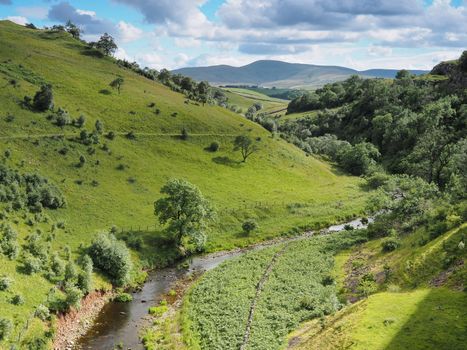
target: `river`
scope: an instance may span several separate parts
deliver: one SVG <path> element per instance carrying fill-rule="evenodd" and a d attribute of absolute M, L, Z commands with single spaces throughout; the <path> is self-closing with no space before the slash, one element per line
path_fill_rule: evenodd
<path fill-rule="evenodd" d="M 147 281 L 140 291 L 133 293 L 133 301 L 126 303 L 109 302 L 101 311 L 93 325 L 85 335 L 79 339 L 75 347 L 76 349 L 113 350 L 118 345 L 123 345 L 122 349 L 144 350 L 139 338 L 139 333 L 148 323 L 148 308 L 158 304 L 164 296 L 177 281 L 189 274 L 211 270 L 224 261 L 240 255 L 252 250 L 256 250 L 288 241 L 304 239 L 311 237 L 313 233 L 309 232 L 295 237 L 264 242 L 245 249 L 239 249 L 229 252 L 224 252 L 195 257 L 190 260 L 189 267 L 182 270 L 172 267 L 162 269 L 151 272 Z M 356 229 L 365 227 L 359 219 L 347 223 L 331 226 L 325 230 L 329 233 L 342 231 L 347 224 Z"/>

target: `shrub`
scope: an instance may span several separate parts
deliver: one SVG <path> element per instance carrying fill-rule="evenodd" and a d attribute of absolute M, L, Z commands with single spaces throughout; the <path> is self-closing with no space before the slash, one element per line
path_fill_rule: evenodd
<path fill-rule="evenodd" d="M 133 131 L 128 132 L 126 135 L 125 135 L 127 139 L 131 140 L 135 140 L 136 138 L 136 136 Z"/>
<path fill-rule="evenodd" d="M 220 146 L 218 142 L 215 141 L 211 143 L 207 149 L 209 150 L 207 151 L 214 152 L 218 151 L 218 150 Z"/>
<path fill-rule="evenodd" d="M 50 260 L 49 273 L 49 278 L 60 278 L 64 275 L 65 271 L 65 262 L 60 258 L 56 252 L 54 252 Z"/>
<path fill-rule="evenodd" d="M 4 254 L 7 257 L 12 260 L 16 259 L 19 253 L 19 246 L 17 240 L 17 235 L 16 231 L 12 229 L 10 225 L 3 225 L 3 236 L 0 236 L 0 252 Z"/>
<path fill-rule="evenodd" d="M 24 304 L 24 300 L 23 296 L 19 295 L 21 294 L 17 294 L 12 297 L 11 302 L 14 305 L 20 305 Z"/>
<path fill-rule="evenodd" d="M 114 301 L 123 303 L 130 302 L 134 299 L 133 298 L 131 294 L 125 293 L 119 293 L 114 299 Z"/>
<path fill-rule="evenodd" d="M 45 305 L 41 304 L 39 304 L 34 313 L 34 317 L 35 317 L 43 321 L 44 321 L 48 320 L 50 316 L 50 312 L 48 308 Z"/>
<path fill-rule="evenodd" d="M 15 116 L 11 114 L 7 114 L 6 118 L 5 116 L 5 121 L 9 123 L 13 122 L 15 120 Z"/>
<path fill-rule="evenodd" d="M 9 277 L 5 276 L 1 277 L 0 278 L 0 291 L 4 291 L 8 290 L 11 285 L 12 281 Z"/>
<path fill-rule="evenodd" d="M 90 255 L 85 255 L 82 260 L 82 265 L 83 271 L 78 275 L 77 284 L 78 288 L 85 294 L 87 294 L 91 291 L 92 287 L 92 280 L 93 264 L 92 259 L 88 256 Z"/>
<path fill-rule="evenodd" d="M 89 254 L 93 261 L 94 265 L 100 269 L 112 279 L 113 283 L 120 286 L 125 284 L 129 281 L 129 276 L 132 266 L 129 250 L 123 242 L 116 239 L 113 235 L 101 233 L 97 237 L 93 242 L 89 250 Z"/>
<path fill-rule="evenodd" d="M 38 258 L 30 254 L 27 254 L 23 259 L 23 270 L 25 273 L 30 275 L 38 272 L 41 271 L 42 265 L 42 261 Z"/>
<path fill-rule="evenodd" d="M 340 304 L 332 288 L 320 287 L 313 291 L 311 294 L 304 296 L 300 302 L 300 306 L 304 309 L 311 311 L 314 317 L 328 315 L 338 310 L 340 306 Z"/>
<path fill-rule="evenodd" d="M 84 115 L 80 115 L 77 120 L 76 119 L 75 125 L 79 128 L 83 127 L 85 123 L 85 117 Z"/>
<path fill-rule="evenodd" d="M 71 120 L 68 114 L 65 110 L 61 109 L 60 108 L 55 119 L 55 124 L 60 127 L 63 127 L 71 123 Z"/>
<path fill-rule="evenodd" d="M 382 243 L 381 242 L 382 251 L 385 252 L 390 252 L 395 250 L 400 246 L 400 242 L 398 238 L 394 237 L 389 237 L 385 239 L 384 239 Z"/>
<path fill-rule="evenodd" d="M 36 110 L 41 111 L 45 111 L 53 108 L 53 97 L 52 86 L 49 84 L 44 84 L 39 91 L 37 91 L 34 97 L 33 102 L 33 106 Z"/>
<path fill-rule="evenodd" d="M 253 231 L 257 229 L 258 229 L 258 225 L 256 221 L 252 219 L 247 219 L 242 225 L 243 232 L 247 235 L 248 235 Z"/>
<path fill-rule="evenodd" d="M 464 50 L 462 54 L 459 59 L 459 64 L 461 68 L 464 72 L 467 72 L 467 50 Z"/>
<path fill-rule="evenodd" d="M 186 127 L 182 128 L 180 136 L 181 141 L 182 140 L 187 140 L 189 135 L 188 136 L 188 132 L 186 128 L 184 128 Z"/>
<path fill-rule="evenodd" d="M 71 307 L 74 307 L 78 308 L 80 304 L 81 299 L 83 296 L 83 294 L 81 290 L 75 286 L 69 283 L 67 283 L 64 290 L 65 292 L 65 308 L 68 309 Z"/>
<path fill-rule="evenodd" d="M 115 132 L 111 131 L 109 131 L 105 136 L 107 139 L 112 140 L 114 139 L 116 135 L 115 136 Z"/>
<path fill-rule="evenodd" d="M 0 318 L 0 341 L 1 341 L 7 338 L 11 331 L 12 327 L 12 322 L 9 320 L 4 318 Z"/>
<path fill-rule="evenodd" d="M 65 273 L 64 275 L 65 281 L 69 282 L 73 282 L 77 277 L 77 273 L 76 268 L 72 261 L 68 261 L 65 267 Z"/>
<path fill-rule="evenodd" d="M 359 284 L 357 289 L 360 294 L 366 297 L 373 293 L 377 291 L 378 287 L 378 286 L 376 283 L 376 282 L 366 279 L 362 279 Z"/>
<path fill-rule="evenodd" d="M 103 124 L 100 120 L 96 120 L 95 125 L 95 129 L 97 133 L 102 134 L 104 130 L 104 128 Z"/>

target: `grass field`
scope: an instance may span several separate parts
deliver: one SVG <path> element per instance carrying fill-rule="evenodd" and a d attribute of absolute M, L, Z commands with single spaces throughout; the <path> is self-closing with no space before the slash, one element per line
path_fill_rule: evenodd
<path fill-rule="evenodd" d="M 376 294 L 341 311 L 326 321 L 324 330 L 316 321 L 308 323 L 308 340 L 295 345 L 288 348 L 305 350 L 318 349 L 323 350 L 341 348 L 361 350 L 365 349 L 384 350 L 415 349 L 447 349 L 460 350 L 465 348 L 467 323 L 465 317 L 465 307 L 467 300 L 465 292 L 454 291 L 443 288 L 437 289 L 418 289 L 413 291 L 396 293 L 386 292 Z M 300 332 L 293 334 L 291 338 L 300 337 Z"/>
<path fill-rule="evenodd" d="M 224 92 L 228 98 L 228 103 L 231 105 L 236 105 L 242 109 L 245 114 L 248 108 L 256 102 L 262 103 L 263 108 L 260 112 L 272 113 L 278 111 L 284 111 L 287 107 L 288 101 L 271 97 L 258 92 L 246 89 L 238 88 L 223 88 Z"/>
<path fill-rule="evenodd" d="M 0 21 L 0 155 L 9 149 L 11 156 L 4 160 L 8 166 L 21 172 L 38 172 L 59 187 L 67 199 L 67 208 L 44 211 L 50 219 L 48 223 L 25 224 L 32 215 L 22 212 L 8 215 L 8 221 L 19 234 L 20 244 L 28 234 L 38 229 L 48 233 L 52 223 L 63 221 L 65 229 L 59 229 L 52 245 L 53 250 L 61 252 L 68 245 L 76 256 L 80 246 L 86 248 L 98 231 L 107 230 L 113 225 L 142 235 L 147 240 L 141 259 L 164 263 L 163 255 L 170 254 L 170 248 L 156 239 L 162 235 L 153 213 L 153 202 L 160 197 L 159 189 L 170 177 L 182 177 L 196 184 L 217 209 L 217 220 L 211 224 L 207 249 L 211 251 L 241 246 L 279 235 L 297 227 L 320 226 L 362 213 L 366 196 L 360 187 L 363 180 L 338 173 L 331 166 L 312 157 L 306 157 L 303 152 L 281 140 L 272 138 L 263 128 L 224 108 L 213 106 L 201 106 L 187 101 L 183 95 L 119 67 L 109 58 L 98 58 L 81 43 L 66 34 L 32 30 L 6 21 Z M 51 283 L 38 275 L 27 277 L 18 272 L 17 263 L 0 256 L 1 274 L 7 274 L 14 279 L 11 293 L 22 293 L 26 301 L 21 305 L 10 305 L 11 292 L 0 292 L 0 307 L 3 316 L 18 321 L 10 339 L 18 336 L 37 304 L 44 302 Z M 87 146 L 76 141 L 81 129 L 70 125 L 58 127 L 48 117 L 51 112 L 39 113 L 20 107 L 25 95 L 32 97 L 44 81 L 53 85 L 55 108 L 62 107 L 73 120 L 84 114 L 86 121 L 83 129 L 91 132 L 97 119 L 104 124 L 104 133 L 112 131 L 117 135 L 113 141 L 101 136 L 98 144 Z M 232 139 L 239 134 L 248 134 L 259 140 L 260 149 L 244 164 L 240 162 L 240 155 L 232 151 Z M 249 237 L 241 235 L 241 223 L 248 218 L 256 218 L 261 228 Z M 121 75 L 125 81 L 120 95 L 110 89 L 109 82 Z M 37 334 L 44 325 L 34 318 L 25 336 Z M 214 154 L 204 149 L 214 140 L 220 143 L 220 150 Z M 190 136 L 185 142 L 177 136 L 184 127 Z M 96 278 L 95 287 L 109 287 L 104 280 Z M 86 160 L 83 166 L 77 167 L 82 154 Z M 131 131 L 136 137 L 130 140 L 124 135 Z"/>

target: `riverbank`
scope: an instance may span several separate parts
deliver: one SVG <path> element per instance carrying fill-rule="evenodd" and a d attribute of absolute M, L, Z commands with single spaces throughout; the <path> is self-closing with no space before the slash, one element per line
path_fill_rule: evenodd
<path fill-rule="evenodd" d="M 171 289 L 177 289 L 177 283 L 185 280 L 188 276 L 201 274 L 206 271 L 214 268 L 224 261 L 240 255 L 252 250 L 256 250 L 287 242 L 291 242 L 311 237 L 316 234 L 336 232 L 344 229 L 346 225 L 356 228 L 363 228 L 360 218 L 349 222 L 338 225 L 334 225 L 319 231 L 308 231 L 298 235 L 278 237 L 273 239 L 257 243 L 245 248 L 239 248 L 228 251 L 221 251 L 205 255 L 195 256 L 187 260 L 187 268 L 181 268 L 171 267 L 155 270 L 149 274 L 149 278 L 140 291 L 133 293 L 133 301 L 128 303 L 109 303 L 103 308 L 101 307 L 97 317 L 93 317 L 96 321 L 78 341 L 75 348 L 92 349 L 107 349 L 122 344 L 126 347 L 130 347 L 134 350 L 143 349 L 139 335 L 148 324 L 148 307 L 159 305 L 160 301 L 165 298 Z M 177 297 L 183 298 L 185 287 L 182 293 L 177 292 Z M 73 323 L 79 328 L 79 322 Z"/>
<path fill-rule="evenodd" d="M 57 330 L 53 344 L 53 350 L 70 350 L 74 348 L 77 340 L 85 334 L 93 326 L 93 322 L 99 314 L 102 309 L 113 296 L 113 291 L 95 291 L 90 293 L 82 299 L 79 309 L 72 308 L 68 313 L 57 316 L 56 328 Z"/>

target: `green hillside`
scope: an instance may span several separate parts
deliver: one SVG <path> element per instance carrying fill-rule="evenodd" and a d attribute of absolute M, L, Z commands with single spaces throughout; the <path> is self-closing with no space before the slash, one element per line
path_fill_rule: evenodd
<path fill-rule="evenodd" d="M 422 229 L 402 239 L 401 248 L 389 253 L 381 252 L 381 240 L 371 241 L 362 246 L 341 254 L 337 258 L 336 273 L 346 278 L 345 289 L 352 285 L 351 280 L 356 278 L 356 265 L 366 268 L 365 272 L 379 276 L 380 292 L 347 307 L 323 321 L 314 320 L 304 324 L 301 328 L 290 335 L 288 349 L 332 349 L 344 347 L 350 349 L 460 349 L 465 346 L 467 325 L 465 320 L 466 296 L 463 287 L 466 280 L 466 272 L 463 263 L 465 256 L 465 249 L 459 245 L 464 239 L 467 226 L 464 224 L 447 232 L 427 244 L 419 246 L 427 233 Z M 389 277 L 381 278 L 383 267 L 389 268 Z M 370 336 L 376 333 L 378 337 Z"/>
<path fill-rule="evenodd" d="M 211 251 L 246 245 L 302 227 L 321 226 L 362 213 L 366 194 L 361 190 L 361 179 L 340 174 L 329 164 L 322 162 L 280 139 L 273 138 L 265 129 L 237 114 L 217 106 L 202 106 L 160 84 L 117 66 L 112 58 L 101 57 L 83 43 L 65 33 L 30 29 L 5 21 L 0 21 L 0 152 L 5 166 L 22 174 L 36 172 L 45 177 L 61 191 L 66 199 L 66 207 L 55 210 L 45 209 L 39 216 L 24 210 L 14 210 L 6 203 L 0 203 L 3 220 L 19 233 L 20 244 L 34 232 L 51 237 L 50 250 L 65 256 L 64 246 L 70 246 L 74 258 L 87 246 L 99 231 L 108 230 L 112 225 L 145 239 L 139 258 L 147 265 L 167 263 L 163 256 L 170 255 L 170 248 L 156 239 L 163 237 L 162 228 L 155 221 L 153 203 L 160 196 L 159 190 L 169 178 L 180 177 L 196 184 L 217 209 L 217 219 L 211 226 L 207 247 Z M 11 261 L 0 254 L 1 274 L 14 280 L 9 291 L 0 292 L 1 316 L 16 322 L 9 337 L 10 342 L 25 341 L 45 330 L 47 324 L 35 318 L 25 326 L 37 306 L 46 302 L 46 295 L 53 284 L 39 274 L 24 275 L 18 267 L 22 257 Z M 33 97 L 44 83 L 52 84 L 55 104 L 54 111 L 39 113 L 24 107 L 24 96 Z M 232 151 L 232 140 L 239 134 L 248 134 L 257 141 L 260 150 L 242 164 L 239 152 Z M 56 125 L 59 108 L 68 111 L 64 115 L 71 120 L 84 115 L 85 123 L 81 129 L 68 123 L 61 127 Z M 93 131 L 98 119 L 105 129 L 94 143 L 86 144 L 80 137 L 81 130 Z M 256 218 L 261 229 L 247 238 L 241 234 L 241 223 L 248 218 Z M 108 85 L 119 75 L 124 82 L 120 95 Z M 15 306 L 10 302 L 14 293 L 24 296 L 24 303 Z M 204 149 L 215 140 L 221 145 L 215 154 Z M 92 284 L 96 288 L 108 288 L 108 283 L 99 278 Z M 183 127 L 188 131 L 188 140 L 182 140 L 179 136 Z M 116 135 L 113 139 L 106 136 L 111 131 Z"/>

